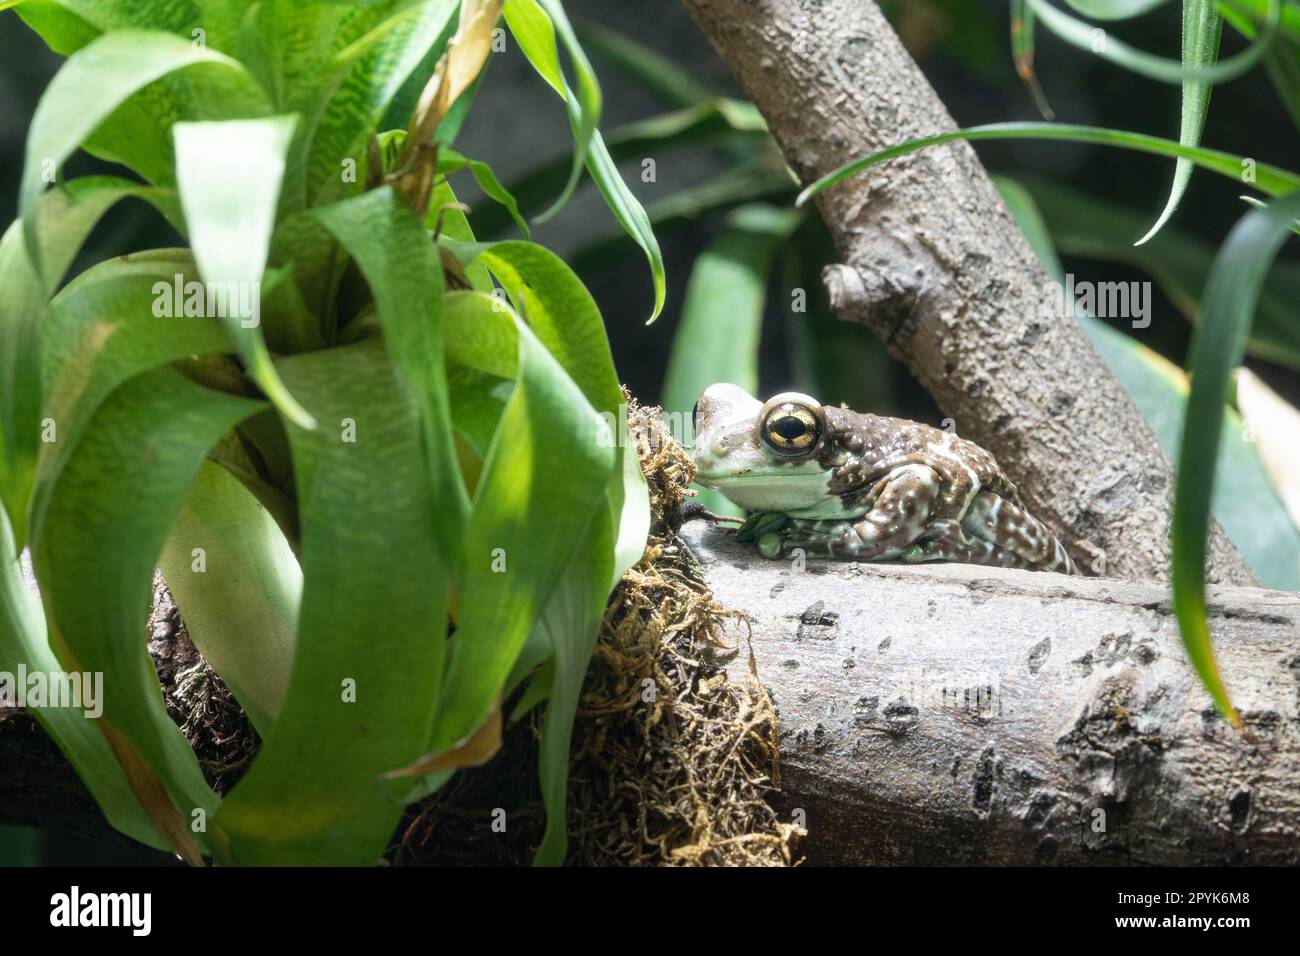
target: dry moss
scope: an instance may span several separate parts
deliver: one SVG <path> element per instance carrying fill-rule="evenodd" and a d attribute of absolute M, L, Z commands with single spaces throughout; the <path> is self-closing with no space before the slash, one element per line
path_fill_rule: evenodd
<path fill-rule="evenodd" d="M 649 486 L 652 515 L 650 544 L 641 562 L 627 572 L 611 599 L 587 676 L 573 733 L 569 789 L 570 864 L 600 865 L 791 865 L 799 829 L 779 821 L 766 800 L 778 780 L 777 714 L 755 675 L 742 687 L 728 680 L 723 664 L 734 654 L 747 651 L 723 638 L 745 619 L 715 603 L 693 558 L 677 537 L 682 504 L 692 495 L 693 462 L 663 426 L 657 408 L 641 409 L 629 398 L 629 423 Z M 483 769 L 460 776 L 410 818 L 394 854 L 396 863 L 526 863 L 546 822 L 536 784 L 536 743 L 539 719 L 536 714 L 510 735 L 501 753 Z M 508 820 L 506 834 L 493 830 L 488 820 Z"/>

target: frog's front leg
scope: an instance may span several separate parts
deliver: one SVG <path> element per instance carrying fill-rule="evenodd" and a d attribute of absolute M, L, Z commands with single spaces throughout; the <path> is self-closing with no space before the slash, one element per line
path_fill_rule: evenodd
<path fill-rule="evenodd" d="M 939 496 L 940 480 L 936 472 L 926 465 L 910 464 L 895 469 L 876 485 L 877 497 L 871 509 L 857 519 L 820 520 L 792 519 L 785 529 L 780 549 L 787 554 L 801 548 L 809 555 L 862 560 L 887 560 L 898 556 L 925 533 Z"/>

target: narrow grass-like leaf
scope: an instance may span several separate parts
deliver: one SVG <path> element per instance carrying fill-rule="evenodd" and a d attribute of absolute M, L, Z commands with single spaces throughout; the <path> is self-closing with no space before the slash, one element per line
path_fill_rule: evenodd
<path fill-rule="evenodd" d="M 959 140 L 1030 139 L 1060 140 L 1116 146 L 1175 158 L 1184 157 L 1201 167 L 1238 181 L 1251 162 L 1243 157 L 1221 151 L 1190 147 L 1162 138 L 1131 132 L 1066 124 L 1002 123 L 957 130 L 911 140 L 848 163 L 820 178 L 800 193 L 796 203 L 801 206 L 812 196 L 845 180 L 870 167 L 932 146 Z M 1254 186 L 1271 195 L 1280 195 L 1300 187 L 1300 175 L 1269 164 L 1255 165 L 1256 179 Z"/>
<path fill-rule="evenodd" d="M 1034 67 L 1034 55 L 1035 45 L 1034 36 L 1035 22 L 1033 9 L 1027 5 L 1026 0 L 1011 0 L 1011 42 L 1014 64 L 1018 75 L 1024 83 L 1041 115 L 1048 120 L 1054 119 L 1054 113 L 1047 100 Z"/>
<path fill-rule="evenodd" d="M 289 425 L 302 521 L 303 591 L 296 652 L 288 694 L 255 764 L 223 803 L 216 825 L 229 836 L 232 858 L 240 864 L 373 865 L 382 856 L 402 808 L 377 787 L 377 775 L 409 764 L 427 751 L 446 642 L 448 569 L 438 552 L 437 514 L 428 478 L 419 411 L 378 338 L 279 361 L 282 376 L 321 424 L 311 432 Z"/>
<path fill-rule="evenodd" d="M 201 387 L 165 368 L 143 373 L 122 386 L 102 404 L 59 475 L 42 522 L 33 536 L 32 554 L 50 629 L 50 642 L 65 669 L 103 673 L 104 713 L 99 725 L 151 819 L 178 854 L 197 863 L 196 843 L 220 854 L 220 839 L 189 826 L 200 809 L 209 822 L 217 804 L 185 739 L 166 712 L 140 629 L 151 602 L 154 567 L 168 530 L 207 451 L 220 435 L 263 405 Z"/>
<path fill-rule="evenodd" d="M 1214 0 L 1183 0 L 1182 51 L 1183 65 L 1189 69 L 1202 67 L 1217 61 L 1223 22 Z M 1184 146 L 1199 147 L 1206 120 L 1213 86 L 1210 82 L 1187 80 L 1182 85 L 1181 117 L 1179 141 Z M 1193 167 L 1191 160 L 1181 156 L 1177 161 L 1170 195 L 1163 211 L 1150 229 L 1136 244 L 1141 246 L 1155 236 L 1175 212 L 1189 183 Z"/>
<path fill-rule="evenodd" d="M 1118 20 L 1134 18 L 1170 2 L 1170 0 L 1066 0 L 1067 4 L 1077 12 L 1092 19 L 1101 20 Z"/>
<path fill-rule="evenodd" d="M 538 72 L 563 96 L 575 141 L 574 170 L 558 201 L 536 220 L 543 221 L 558 212 L 577 185 L 577 164 L 583 161 L 616 219 L 645 252 L 651 271 L 654 288 L 654 305 L 649 321 L 653 322 L 662 310 L 666 290 L 662 254 L 645 210 L 624 182 L 597 127 L 600 109 L 599 90 L 589 66 L 559 4 L 553 0 L 510 0 L 506 8 L 507 23 L 517 22 L 523 10 L 531 10 L 528 28 L 515 34 L 526 57 Z M 553 33 L 557 28 L 573 59 L 578 76 L 579 90 L 576 96 L 559 69 Z M 554 22 L 550 37 L 536 14 Z"/>
<path fill-rule="evenodd" d="M 417 402 L 425 431 L 426 468 L 443 518 L 436 525 L 438 539 L 453 568 L 458 567 L 470 502 L 454 454 L 440 324 L 443 278 L 440 256 L 410 207 L 388 186 L 315 211 L 314 215 L 340 240 L 369 282 L 388 350 L 397 369 Z"/>
<path fill-rule="evenodd" d="M 1046 28 L 1071 45 L 1090 52 L 1140 75 L 1159 81 L 1181 85 L 1187 82 L 1219 83 L 1241 75 L 1259 62 L 1276 36 L 1281 16 L 1282 0 L 1271 0 L 1266 22 L 1248 49 L 1217 63 L 1191 66 L 1141 51 L 1111 37 L 1101 28 L 1091 26 L 1072 17 L 1051 4 L 1048 0 L 1026 0 Z"/>
<path fill-rule="evenodd" d="M 666 295 L 666 279 L 662 254 L 652 226 L 644 208 L 624 182 L 598 130 L 593 135 L 587 161 L 593 179 L 616 218 L 646 255 L 654 289 L 654 304 L 647 324 L 652 323 L 662 312 Z"/>
<path fill-rule="evenodd" d="M 260 734 L 266 736 L 287 692 L 293 659 L 302 576 L 297 560 L 275 521 L 240 482 L 217 464 L 205 461 L 196 476 L 160 556 L 159 565 L 194 644 L 230 688 Z"/>
<path fill-rule="evenodd" d="M 1175 610 L 1189 658 L 1222 713 L 1236 726 L 1242 724 L 1230 701 L 1212 652 L 1205 596 L 1205 566 L 1209 511 L 1214 469 L 1232 371 L 1240 364 L 1256 301 L 1270 265 L 1289 234 L 1291 221 L 1300 215 L 1300 192 L 1295 192 L 1264 209 L 1248 212 L 1231 232 L 1220 251 L 1207 283 L 1188 365 L 1192 383 L 1178 461 L 1172 533 L 1172 576 Z"/>
<path fill-rule="evenodd" d="M 520 214 L 517 201 L 507 188 L 502 185 L 489 164 L 479 160 L 472 160 L 450 149 L 443 148 L 439 152 L 438 161 L 439 171 L 444 174 L 468 167 L 479 186 L 487 196 L 501 205 L 509 214 L 511 218 L 526 238 L 531 238 L 531 233 L 527 222 Z"/>
<path fill-rule="evenodd" d="M 218 289 L 225 289 L 227 305 L 217 311 L 251 377 L 284 415 L 302 427 L 312 427 L 312 419 L 279 380 L 260 329 L 261 287 L 288 149 L 297 117 L 279 116 L 256 120 L 175 124 L 174 135 L 176 145 L 178 186 L 196 260 L 207 288 L 204 300 L 210 309 L 219 303 Z M 232 296 L 240 302 L 236 307 L 229 301 Z"/>
<path fill-rule="evenodd" d="M 541 223 L 557 214 L 574 194 L 598 128 L 602 106 L 602 94 L 596 77 L 559 0 L 508 0 L 503 11 L 506 22 L 524 54 L 539 74 L 566 101 L 574 136 L 574 154 L 568 179 L 561 193 L 549 210 L 537 217 Z M 576 77 L 577 93 L 569 86 L 560 63 L 556 38 L 557 34 L 569 54 Z"/>
<path fill-rule="evenodd" d="M 1282 503 L 1238 415 L 1229 409 L 1226 413 L 1229 426 L 1218 456 L 1216 481 L 1210 510 L 1266 587 L 1300 590 L 1300 536 L 1289 526 Z M 1085 315 L 1079 320 L 1097 352 L 1125 389 L 1167 454 L 1176 456 L 1189 387 L 1186 374 L 1162 356 L 1104 321 Z M 1066 279 L 1052 239 L 1035 199 L 1041 192 L 1027 190 L 1018 182 L 998 177 L 997 184 L 1011 212 L 1050 275 L 1059 283 Z M 1099 211 L 1089 196 L 1082 204 L 1085 217 Z M 1172 231 L 1166 230 L 1147 250 L 1171 241 Z M 1125 250 L 1141 252 L 1121 240 L 1111 240 Z M 1210 272 L 1208 253 L 1201 274 Z M 1098 217 L 1104 226 L 1104 214 Z"/>

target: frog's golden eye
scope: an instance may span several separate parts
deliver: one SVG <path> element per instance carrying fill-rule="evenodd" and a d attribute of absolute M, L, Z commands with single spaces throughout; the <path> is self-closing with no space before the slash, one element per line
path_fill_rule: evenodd
<path fill-rule="evenodd" d="M 809 397 L 795 393 L 784 393 L 773 398 L 764 407 L 761 420 L 762 438 L 777 454 L 786 457 L 799 457 L 811 454 L 818 448 L 824 428 L 821 406 Z"/>

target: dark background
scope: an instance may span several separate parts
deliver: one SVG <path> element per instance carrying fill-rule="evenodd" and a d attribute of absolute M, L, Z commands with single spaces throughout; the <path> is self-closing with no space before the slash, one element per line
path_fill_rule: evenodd
<path fill-rule="evenodd" d="M 909 0 L 885 4 L 897 27 L 959 125 L 1041 119 L 1016 75 L 1010 53 L 1007 4 L 996 0 Z M 667 308 L 656 324 L 645 326 L 653 295 L 643 254 L 629 239 L 620 241 L 612 254 L 575 260 L 605 316 L 619 373 L 640 401 L 656 403 L 692 262 L 722 226 L 717 214 L 660 233 L 668 277 Z M 561 104 L 512 46 L 493 60 L 457 146 L 464 154 L 489 161 L 507 185 L 542 161 L 569 155 L 571 143 Z M 1148 81 L 1057 41 L 1040 28 L 1036 63 L 1058 120 L 1177 137 L 1179 89 Z M 1044 177 L 1124 205 L 1153 221 L 1166 201 L 1173 162 L 1120 150 L 1063 143 L 996 142 L 978 144 L 979 154 L 991 171 Z M 26 131 L 39 97 L 61 61 L 11 13 L 0 13 L 0 162 L 5 172 L 0 198 L 0 222 L 13 220 Z M 678 3 L 637 0 L 565 0 L 570 16 L 616 29 L 655 49 L 692 74 L 734 96 L 742 95 L 724 66 Z M 1204 143 L 1289 168 L 1300 166 L 1298 136 L 1262 70 L 1215 88 Z M 1172 224 L 1217 246 L 1246 208 L 1239 184 L 1198 171 Z M 533 237 L 569 259 L 599 238 L 618 235 L 618 227 L 594 187 L 587 185 L 557 219 L 537 228 Z M 126 203 L 107 216 L 83 252 L 83 263 L 142 248 L 175 243 L 177 237 L 142 205 Z M 623 170 L 634 191 L 647 204 L 726 170 L 725 161 L 704 148 L 656 157 L 657 183 L 642 183 L 637 162 Z M 862 409 L 934 419 L 938 411 L 905 371 L 882 360 L 867 331 L 854 329 L 864 374 L 888 377 L 888 387 L 870 389 L 884 407 Z M 785 309 L 789 294 L 773 280 L 764 328 L 760 389 L 765 395 L 792 385 L 787 336 L 799 333 Z M 592 54 L 605 95 L 604 130 L 666 110 L 655 97 Z M 1180 4 L 1170 4 L 1139 21 L 1107 25 L 1117 37 L 1154 53 L 1178 57 Z M 1188 345 L 1189 325 L 1155 289 L 1153 323 L 1136 335 L 1181 366 Z M 45 860 L 67 862 L 141 860 L 118 840 L 94 844 L 53 837 L 44 847 Z M 1120 264 L 1065 258 L 1065 269 L 1084 281 L 1144 281 L 1148 276 Z M 1252 360 L 1268 382 L 1295 401 L 1300 397 L 1295 374 Z M 0 863 L 32 837 L 0 828 Z M 83 154 L 68 163 L 68 178 L 105 168 Z M 1241 39 L 1225 27 L 1224 55 L 1242 47 Z M 821 400 L 854 404 L 854 395 L 822 395 Z M 463 197 L 472 204 L 482 199 L 467 189 Z"/>

